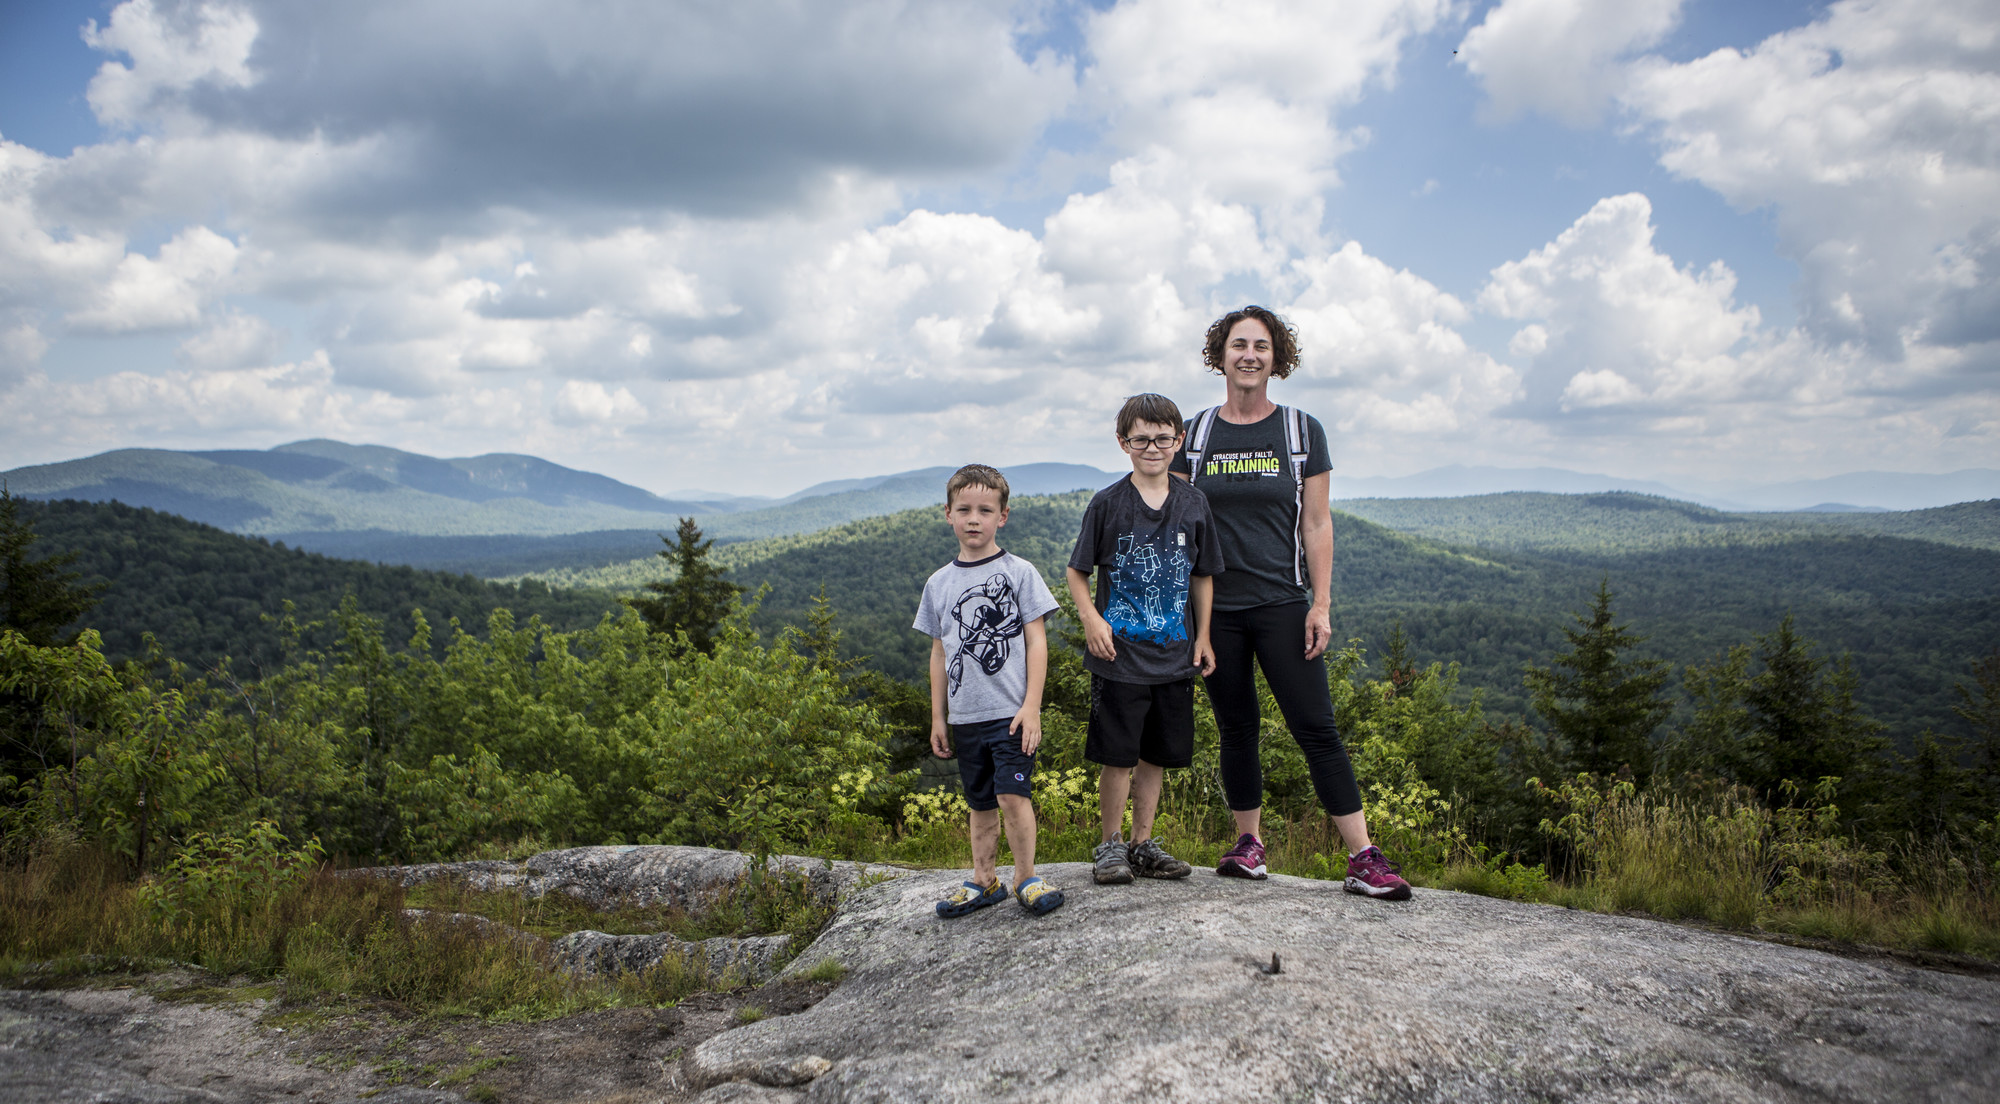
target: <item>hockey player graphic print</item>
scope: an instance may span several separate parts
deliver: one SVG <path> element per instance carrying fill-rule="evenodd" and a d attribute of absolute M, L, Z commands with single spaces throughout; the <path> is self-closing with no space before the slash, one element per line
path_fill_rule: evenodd
<path fill-rule="evenodd" d="M 948 666 L 950 691 L 956 693 L 963 680 L 965 663 L 969 658 L 986 676 L 996 675 L 1005 667 L 1015 640 L 1023 634 L 1025 622 L 1021 615 L 1021 608 L 1007 575 L 996 572 L 979 585 L 966 590 L 952 607 L 951 614 L 957 628 L 957 649 Z"/>
<path fill-rule="evenodd" d="M 1027 683 L 1026 626 L 1056 609 L 1056 601 L 1033 563 L 1000 551 L 993 556 L 969 563 L 954 560 L 934 573 L 927 582 L 913 627 L 941 643 L 946 661 L 941 681 L 947 690 L 949 722 L 958 725 L 1014 716 L 1023 702 Z"/>

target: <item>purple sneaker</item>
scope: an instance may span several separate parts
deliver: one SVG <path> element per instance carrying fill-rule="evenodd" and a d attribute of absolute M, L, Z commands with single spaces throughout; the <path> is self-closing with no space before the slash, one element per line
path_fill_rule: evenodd
<path fill-rule="evenodd" d="M 1265 849 L 1260 840 L 1253 834 L 1243 833 L 1235 844 L 1221 859 L 1216 869 L 1218 875 L 1256 880 L 1266 879 Z"/>
<path fill-rule="evenodd" d="M 1411 886 L 1399 876 L 1399 867 L 1387 860 L 1379 848 L 1373 845 L 1349 858 L 1348 875 L 1344 884 L 1346 891 L 1385 900 L 1407 900 L 1411 895 Z"/>

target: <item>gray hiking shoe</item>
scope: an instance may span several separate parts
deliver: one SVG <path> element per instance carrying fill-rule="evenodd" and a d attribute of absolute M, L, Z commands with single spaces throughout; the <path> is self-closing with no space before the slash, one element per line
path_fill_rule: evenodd
<path fill-rule="evenodd" d="M 1094 879 L 1099 884 L 1127 884 L 1134 880 L 1133 870 L 1129 862 L 1129 849 L 1127 844 L 1120 840 L 1102 842 L 1094 849 Z"/>
<path fill-rule="evenodd" d="M 1177 879 L 1187 877 L 1192 870 L 1189 864 L 1166 853 L 1156 840 L 1150 838 L 1129 848 L 1129 865 L 1133 873 L 1140 877 L 1159 879 Z"/>

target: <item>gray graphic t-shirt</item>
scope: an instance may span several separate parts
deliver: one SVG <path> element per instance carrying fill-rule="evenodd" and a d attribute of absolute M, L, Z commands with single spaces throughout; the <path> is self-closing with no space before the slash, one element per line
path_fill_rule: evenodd
<path fill-rule="evenodd" d="M 1058 604 L 1036 568 L 1027 561 L 1002 551 L 972 564 L 955 561 L 939 569 L 927 581 L 913 627 L 943 642 L 946 660 L 949 723 L 966 724 L 1015 716 L 1024 702 L 1027 683 L 1025 626 L 1056 609 Z"/>
<path fill-rule="evenodd" d="M 1085 653 L 1084 668 L 1112 681 L 1154 685 L 1193 677 L 1193 638 L 1188 607 L 1191 576 L 1217 576 L 1225 567 L 1204 495 L 1180 479 L 1169 479 L 1169 495 L 1159 510 L 1149 508 L 1128 476 L 1100 492 L 1088 504 L 1068 566 L 1085 573 L 1097 572 L 1095 606 L 1113 629 L 1118 658 L 1108 662 Z"/>
<path fill-rule="evenodd" d="M 1281 410 L 1251 425 L 1236 425 L 1214 418 L 1201 472 L 1194 474 L 1194 483 L 1207 497 L 1228 569 L 1214 584 L 1213 608 L 1219 612 L 1309 601 L 1307 588 L 1298 583 L 1303 552 L 1297 532 L 1296 482 L 1293 477 Z M 1303 475 L 1308 477 L 1329 471 L 1332 466 L 1325 432 L 1318 421 L 1306 416 L 1307 444 Z M 1188 459 L 1185 444 L 1172 461 L 1171 471 L 1187 473 Z"/>

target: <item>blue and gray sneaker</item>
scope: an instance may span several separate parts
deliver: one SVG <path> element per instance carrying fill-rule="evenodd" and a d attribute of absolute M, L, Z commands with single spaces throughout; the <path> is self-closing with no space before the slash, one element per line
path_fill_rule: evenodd
<path fill-rule="evenodd" d="M 1134 872 L 1130 864 L 1130 853 L 1128 845 L 1121 840 L 1112 840 L 1099 843 L 1094 850 L 1093 876 L 1097 884 L 1126 884 L 1134 881 Z"/>

